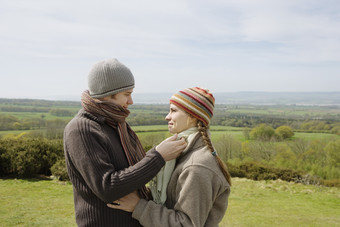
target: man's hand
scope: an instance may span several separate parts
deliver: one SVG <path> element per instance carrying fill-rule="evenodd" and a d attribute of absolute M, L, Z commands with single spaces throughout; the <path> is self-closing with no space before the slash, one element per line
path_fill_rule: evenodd
<path fill-rule="evenodd" d="M 107 204 L 107 206 L 114 209 L 118 209 L 123 210 L 129 212 L 133 212 L 138 203 L 140 199 L 137 191 L 135 191 L 117 200 L 112 203 Z"/>
<path fill-rule="evenodd" d="M 177 134 L 175 134 L 175 135 L 168 138 L 163 141 L 158 145 L 156 146 L 156 150 L 160 153 L 164 160 L 167 161 L 177 158 L 186 147 L 187 145 L 186 141 L 183 138 L 179 140 L 175 140 L 177 139 Z"/>

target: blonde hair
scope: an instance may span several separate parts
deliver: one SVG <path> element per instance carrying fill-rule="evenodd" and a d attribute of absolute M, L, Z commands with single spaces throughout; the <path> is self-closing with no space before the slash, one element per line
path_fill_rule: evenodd
<path fill-rule="evenodd" d="M 205 124 L 201 121 L 197 121 L 197 124 L 198 130 L 200 133 L 204 142 L 209 149 L 213 154 L 215 157 L 222 172 L 230 186 L 231 186 L 231 177 L 229 172 L 228 171 L 227 167 L 223 161 L 217 155 L 215 150 L 213 146 L 210 138 L 208 134 L 208 127 L 204 125 Z"/>

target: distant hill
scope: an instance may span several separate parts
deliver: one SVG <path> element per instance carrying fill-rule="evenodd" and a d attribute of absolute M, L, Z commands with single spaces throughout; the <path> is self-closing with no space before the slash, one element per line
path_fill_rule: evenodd
<path fill-rule="evenodd" d="M 340 92 L 228 92 L 230 93 L 225 92 L 225 93 L 214 93 L 215 99 L 217 104 L 241 104 L 264 105 L 340 105 Z M 133 94 L 134 102 L 144 104 L 159 104 L 168 103 L 169 99 L 172 94 L 168 93 L 137 93 Z"/>
<path fill-rule="evenodd" d="M 274 104 L 295 105 L 340 105 L 340 92 L 236 92 L 234 93 L 216 93 L 215 95 L 216 103 L 229 104 L 263 104 L 267 105 Z"/>
<path fill-rule="evenodd" d="M 263 105 L 340 105 L 340 92 L 225 92 L 221 93 L 216 93 L 214 94 L 217 104 L 240 104 Z M 167 104 L 172 93 L 134 93 L 133 96 L 134 103 L 139 104 Z M 53 98 L 47 98 L 46 105 L 50 101 L 56 101 L 60 102 L 61 100 L 71 102 L 80 102 L 80 97 L 55 97 Z M 36 99 L 8 99 L 0 98 L 0 103 L 3 103 L 9 100 L 16 100 L 15 103 L 18 104 L 21 102 L 25 102 L 32 101 Z M 40 99 L 43 100 L 44 98 Z"/>

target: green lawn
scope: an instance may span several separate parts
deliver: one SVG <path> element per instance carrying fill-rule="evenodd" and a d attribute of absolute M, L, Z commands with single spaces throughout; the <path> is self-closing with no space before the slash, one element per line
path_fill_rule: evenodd
<path fill-rule="evenodd" d="M 314 226 L 340 226 L 340 189 L 290 183 L 281 181 L 253 181 L 246 179 L 233 178 L 233 184 L 227 212 L 220 226 Z M 74 216 L 72 186 L 68 183 L 64 183 L 53 180 L 42 180 L 0 179 L 0 226 L 76 226 Z"/>
<path fill-rule="evenodd" d="M 229 202 L 229 207 L 221 226 L 298 226 L 340 226 L 340 189 L 325 187 L 290 183 L 282 181 L 254 181 L 247 179 L 234 178 L 233 183 L 232 190 Z"/>
<path fill-rule="evenodd" d="M 69 183 L 65 183 L 49 180 L 39 180 L 31 179 L 27 180 L 15 179 L 0 179 L 0 226 L 71 226 L 76 226 L 74 218 L 72 185 Z"/>

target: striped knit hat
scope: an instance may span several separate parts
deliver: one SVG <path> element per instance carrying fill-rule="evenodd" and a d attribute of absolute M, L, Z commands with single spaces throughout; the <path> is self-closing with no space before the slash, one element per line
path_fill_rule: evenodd
<path fill-rule="evenodd" d="M 175 105 L 187 112 L 187 113 L 200 120 L 207 126 L 209 125 L 211 117 L 213 116 L 213 111 L 215 100 L 212 94 L 208 91 L 210 90 L 197 87 L 192 87 L 194 88 L 189 88 L 182 90 L 175 94 L 170 98 L 170 103 Z"/>

